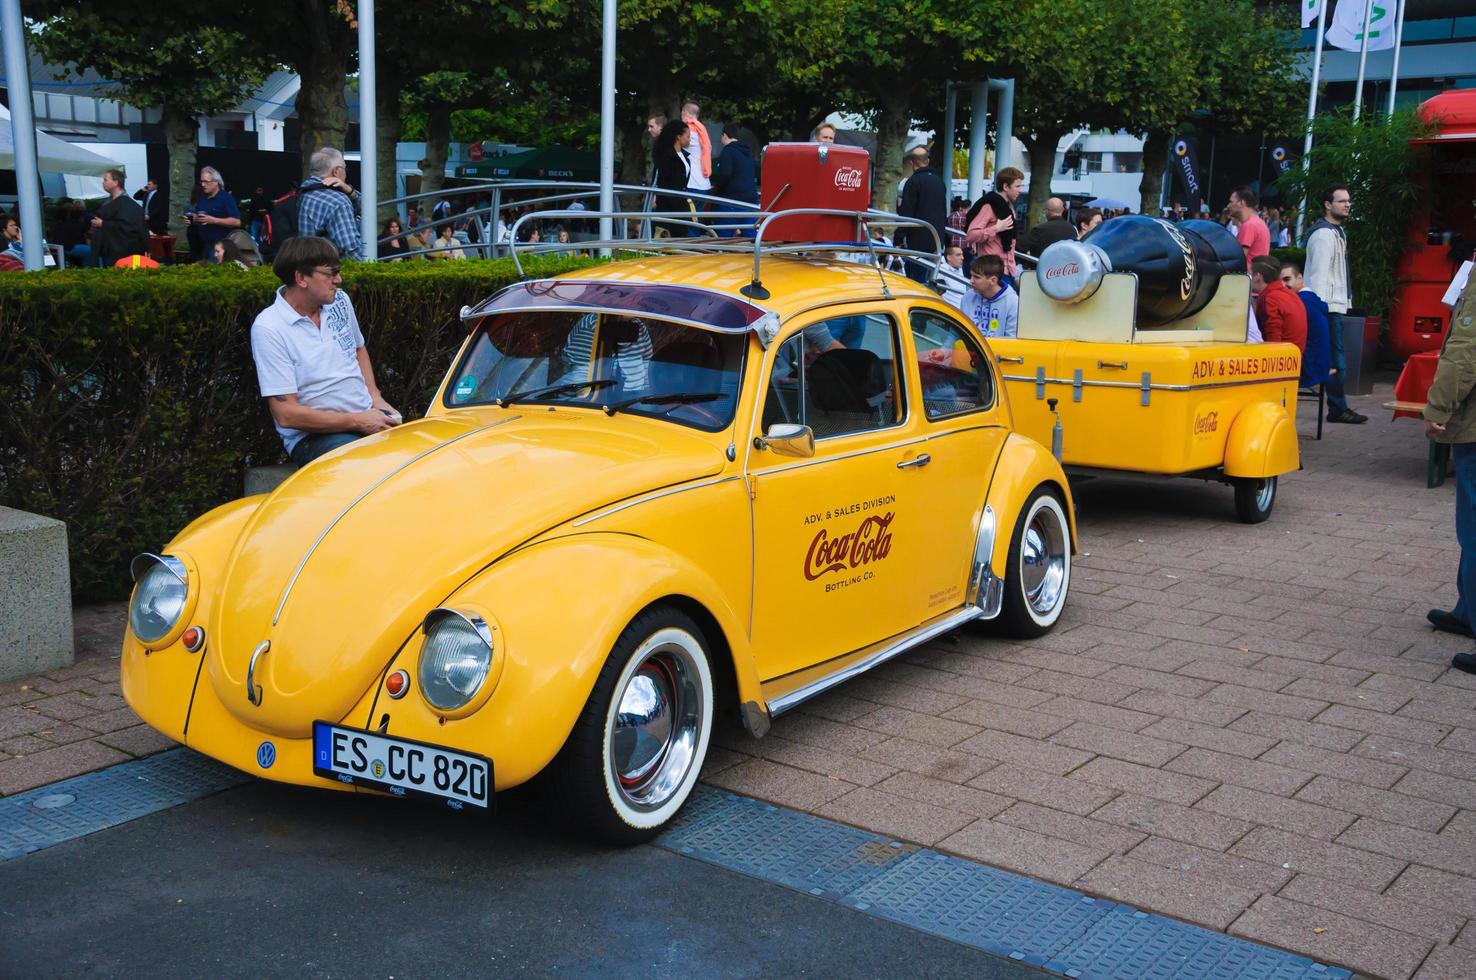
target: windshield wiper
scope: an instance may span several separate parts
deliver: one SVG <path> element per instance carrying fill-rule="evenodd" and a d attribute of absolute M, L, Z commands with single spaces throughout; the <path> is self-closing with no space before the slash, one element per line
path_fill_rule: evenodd
<path fill-rule="evenodd" d="M 616 412 L 638 404 L 666 404 L 679 405 L 710 401 L 728 397 L 724 392 L 701 392 L 699 393 L 673 393 L 633 397 L 603 406 L 607 415 L 612 415 Z"/>
<path fill-rule="evenodd" d="M 554 395 L 569 393 L 585 389 L 596 391 L 616 383 L 615 379 L 600 379 L 590 381 L 562 383 L 509 394 L 493 401 L 499 407 L 507 407 L 519 401 L 535 400 Z"/>

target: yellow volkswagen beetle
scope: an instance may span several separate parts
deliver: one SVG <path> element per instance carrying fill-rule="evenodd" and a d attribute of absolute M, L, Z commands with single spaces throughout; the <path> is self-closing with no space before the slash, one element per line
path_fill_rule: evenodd
<path fill-rule="evenodd" d="M 733 708 L 756 737 L 782 712 L 912 647 L 978 618 L 1025 637 L 1049 631 L 1066 604 L 1075 534 L 1071 494 L 1058 462 L 1039 444 L 1013 432 L 1007 397 L 982 340 L 957 312 L 911 280 L 848 262 L 786 256 L 764 260 L 764 301 L 745 297 L 752 264 L 740 255 L 647 257 L 508 288 L 465 314 L 470 333 L 423 419 L 362 439 L 299 470 L 271 494 L 238 500 L 200 517 L 158 553 L 138 557 L 121 668 L 126 701 L 158 731 L 253 775 L 301 785 L 426 797 L 456 808 L 488 808 L 495 793 L 542 775 L 563 812 L 604 838 L 631 843 L 652 837 L 683 805 L 699 776 L 716 713 Z"/>

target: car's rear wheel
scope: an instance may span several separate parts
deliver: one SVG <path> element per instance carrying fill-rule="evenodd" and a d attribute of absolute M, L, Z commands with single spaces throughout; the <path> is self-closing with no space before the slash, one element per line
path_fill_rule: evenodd
<path fill-rule="evenodd" d="M 1237 516 L 1242 523 L 1257 524 L 1266 521 L 1271 514 L 1275 501 L 1277 486 L 1277 477 L 1273 476 L 1266 478 L 1232 478 L 1230 481 L 1234 490 L 1235 505 Z"/>
<path fill-rule="evenodd" d="M 1037 637 L 1051 630 L 1059 619 L 1066 601 L 1071 571 L 1071 549 L 1070 526 L 1064 505 L 1056 491 L 1041 485 L 1031 495 L 1017 520 L 1009 553 L 1003 605 L 998 623 L 1005 632 L 1018 637 Z"/>
<path fill-rule="evenodd" d="M 612 649 L 577 724 L 550 770 L 560 811 L 590 833 L 615 843 L 632 844 L 652 840 L 680 809 L 696 784 L 709 744 L 714 710 L 713 680 L 705 635 L 695 622 L 676 609 L 660 608 L 641 614 L 627 626 Z"/>

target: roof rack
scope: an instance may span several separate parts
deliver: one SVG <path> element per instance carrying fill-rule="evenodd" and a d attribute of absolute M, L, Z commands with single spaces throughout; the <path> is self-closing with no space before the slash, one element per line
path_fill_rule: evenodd
<path fill-rule="evenodd" d="M 762 258 L 767 255 L 797 255 L 821 252 L 856 254 L 865 251 L 875 264 L 876 256 L 889 255 L 931 264 L 934 277 L 942 265 L 942 242 L 936 229 L 926 221 L 875 210 L 861 211 L 814 208 L 802 208 L 773 211 L 713 211 L 700 220 L 691 212 L 557 210 L 529 212 L 519 217 L 510 230 L 511 244 L 510 253 L 520 278 L 526 278 L 518 252 L 568 252 L 573 247 L 568 243 L 518 243 L 518 231 L 525 222 L 548 219 L 641 221 L 644 229 L 654 220 L 669 229 L 673 226 L 689 228 L 701 233 L 689 238 L 663 237 L 621 238 L 578 242 L 578 250 L 661 252 L 684 254 L 734 253 L 753 252 L 753 280 L 739 291 L 751 299 L 767 299 L 771 295 L 762 283 Z M 848 217 L 856 219 L 858 239 L 845 242 L 764 242 L 764 234 L 775 220 L 798 215 Z M 926 229 L 934 243 L 934 250 L 927 251 L 873 243 L 870 231 L 872 224 Z M 717 228 L 734 230 L 734 237 L 719 237 Z M 886 282 L 878 269 L 885 297 L 892 298 Z"/>

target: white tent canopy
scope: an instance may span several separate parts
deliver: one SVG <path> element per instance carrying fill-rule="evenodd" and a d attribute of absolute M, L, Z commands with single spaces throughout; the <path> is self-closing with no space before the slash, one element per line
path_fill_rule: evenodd
<path fill-rule="evenodd" d="M 109 169 L 120 168 L 120 163 L 38 130 L 35 132 L 38 158 L 38 168 L 41 173 L 54 173 L 99 176 Z M 10 113 L 5 106 L 0 105 L 0 170 L 15 170 L 13 137 Z"/>

